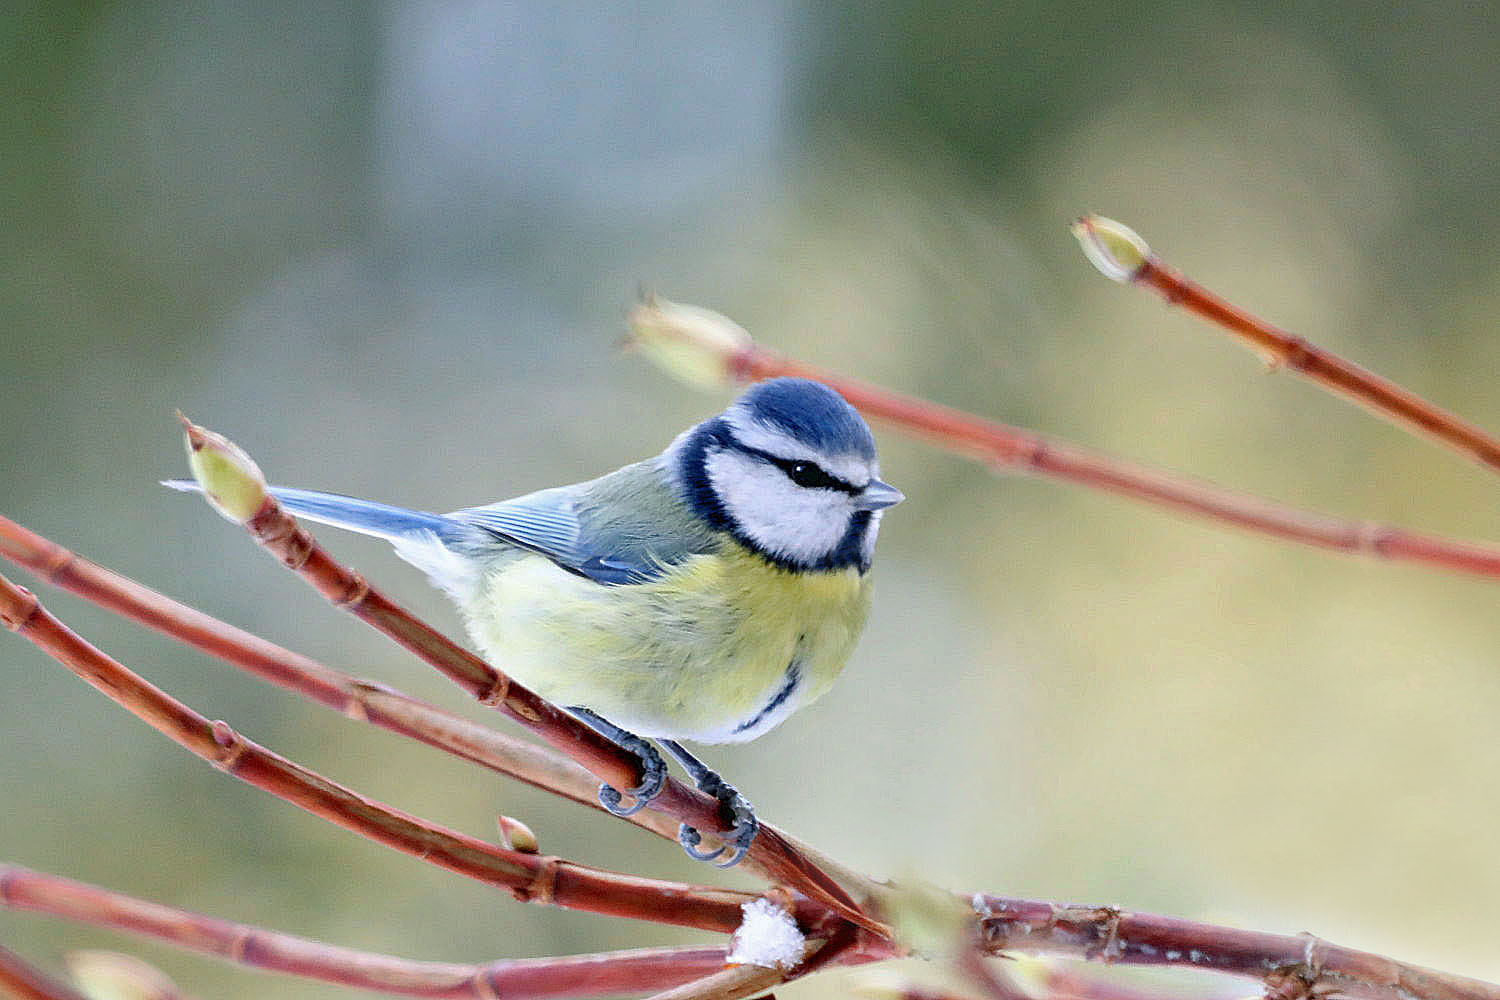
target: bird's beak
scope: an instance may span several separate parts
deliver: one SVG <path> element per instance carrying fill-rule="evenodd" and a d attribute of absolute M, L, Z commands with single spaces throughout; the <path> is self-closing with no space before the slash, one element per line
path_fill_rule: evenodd
<path fill-rule="evenodd" d="M 906 498 L 901 491 L 877 479 L 872 479 L 855 499 L 855 504 L 858 509 L 871 511 L 883 509 L 894 505 Z"/>

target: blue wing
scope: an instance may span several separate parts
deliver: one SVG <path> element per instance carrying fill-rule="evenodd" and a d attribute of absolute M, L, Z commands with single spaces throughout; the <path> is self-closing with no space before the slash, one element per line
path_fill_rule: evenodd
<path fill-rule="evenodd" d="M 642 463 L 585 484 L 548 489 L 491 505 L 454 511 L 444 518 L 482 529 L 503 541 L 543 555 L 565 568 L 604 585 L 640 583 L 660 576 L 669 567 L 690 555 L 711 551 L 717 542 L 710 531 L 686 508 L 655 472 Z"/>

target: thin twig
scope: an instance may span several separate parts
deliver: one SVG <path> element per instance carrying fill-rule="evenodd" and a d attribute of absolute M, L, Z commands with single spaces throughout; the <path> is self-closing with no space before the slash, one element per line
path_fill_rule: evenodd
<path fill-rule="evenodd" d="M 191 457 L 215 471 L 215 483 L 202 483 L 206 496 L 222 514 L 240 522 L 259 544 L 338 607 L 366 622 L 448 677 L 482 703 L 506 714 L 616 788 L 634 787 L 640 780 L 638 759 L 459 645 L 391 600 L 354 571 L 338 562 L 266 490 L 259 470 L 244 451 L 226 439 L 182 418 Z M 888 936 L 888 929 L 862 911 L 845 889 L 775 830 L 763 827 L 749 849 L 759 868 L 777 882 L 801 892 L 871 932 Z M 706 832 L 723 830 L 727 824 L 717 800 L 670 777 L 650 807 Z M 238 504 L 228 509 L 215 494 L 233 492 Z"/>
<path fill-rule="evenodd" d="M 738 378 L 749 381 L 784 375 L 798 375 L 824 381 L 866 414 L 955 453 L 982 460 L 1001 472 L 1034 474 L 1136 499 L 1286 540 L 1353 555 L 1420 564 L 1492 578 L 1500 578 L 1500 547 L 1414 531 L 1370 520 L 1350 520 L 1296 508 L 1192 478 L 1139 465 L 1072 444 L 829 373 L 756 346 L 736 356 L 733 365 Z"/>
<path fill-rule="evenodd" d="M 979 895 L 972 900 L 980 913 L 984 947 L 995 953 L 1010 951 L 1084 959 L 1117 965 L 1174 966 L 1252 978 L 1268 985 L 1302 984 L 1298 997 L 1332 989 L 1339 997 L 1377 1000 L 1500 1000 L 1500 986 L 1402 963 L 1385 957 L 1338 946 L 1308 935 L 1279 935 L 1211 925 L 1171 917 L 1134 913 L 1110 907 L 1062 906 L 1054 903 Z"/>
<path fill-rule="evenodd" d="M 158 689 L 78 636 L 42 607 L 35 596 L 0 576 L 0 624 L 23 635 L 50 656 L 175 742 L 224 771 L 349 830 L 427 862 L 508 890 L 520 900 L 729 933 L 739 925 L 739 908 L 750 894 L 639 877 L 593 868 L 557 858 L 507 850 L 421 820 L 364 797 L 283 758 L 234 732 L 225 722 L 210 720 Z"/>
<path fill-rule="evenodd" d="M 1493 470 L 1500 471 L 1500 441 L 1488 432 L 1385 378 L 1271 324 L 1225 300 L 1167 264 L 1130 229 L 1114 220 L 1088 215 L 1076 222 L 1073 229 L 1092 261 L 1111 279 L 1149 289 L 1159 294 L 1169 306 L 1179 306 L 1229 332 L 1265 360 L 1271 368 L 1289 370 L 1391 422 L 1398 427 L 1432 441 Z"/>
<path fill-rule="evenodd" d="M 227 921 L 139 899 L 88 884 L 15 866 L 0 865 L 0 906 L 56 916 L 152 938 L 249 967 L 380 992 L 445 1000 L 491 1000 L 498 995 L 514 1000 L 634 994 L 676 986 L 722 968 L 726 951 L 723 947 L 646 949 L 555 958 L 510 960 L 478 965 L 416 961 L 354 950 L 275 931 Z"/>
<path fill-rule="evenodd" d="M 0 946 L 0 995 L 21 1000 L 89 1000 L 74 988 L 43 973 L 12 951 Z"/>

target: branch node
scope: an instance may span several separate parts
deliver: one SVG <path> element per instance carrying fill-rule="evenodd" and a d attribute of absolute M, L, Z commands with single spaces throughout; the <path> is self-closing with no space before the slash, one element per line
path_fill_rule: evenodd
<path fill-rule="evenodd" d="M 302 530 L 293 517 L 285 513 L 271 497 L 268 502 L 244 525 L 256 541 L 267 548 L 286 566 L 294 570 L 300 570 L 311 556 L 316 546 L 310 534 Z"/>
<path fill-rule="evenodd" d="M 360 573 L 351 570 L 347 572 L 345 576 L 347 587 L 346 593 L 341 596 L 330 597 L 330 602 L 341 609 L 348 610 L 356 609 L 363 603 L 370 593 L 370 585 Z"/>
<path fill-rule="evenodd" d="M 49 557 L 38 567 L 38 574 L 46 583 L 55 584 L 60 576 L 79 558 L 75 553 L 61 546 L 55 546 Z"/>
<path fill-rule="evenodd" d="M 1122 912 L 1117 906 L 1104 906 L 1097 910 L 1104 922 L 1104 940 L 1097 952 L 1089 954 L 1089 958 L 1096 958 L 1105 964 L 1112 964 L 1124 956 L 1126 949 L 1119 935 Z"/>
<path fill-rule="evenodd" d="M 1038 438 L 1030 442 L 1024 453 L 1024 463 L 1027 468 L 1033 470 L 1041 468 L 1050 456 L 1048 442 L 1044 439 Z"/>
<path fill-rule="evenodd" d="M 1355 551 L 1367 555 L 1379 557 L 1385 556 L 1385 544 L 1390 536 L 1390 529 L 1379 521 L 1363 520 L 1353 523 L 1350 539 Z"/>
<path fill-rule="evenodd" d="M 1278 355 L 1276 367 L 1285 366 L 1297 371 L 1304 371 L 1309 367 L 1314 358 L 1316 349 L 1302 337 L 1289 335 L 1285 335 L 1286 339 L 1282 350 Z"/>
<path fill-rule="evenodd" d="M 501 671 L 497 670 L 493 681 L 485 691 L 478 696 L 479 703 L 491 708 L 502 708 L 509 696 L 511 681 L 508 675 Z M 517 706 L 509 706 L 531 721 L 539 721 L 540 717 L 534 713 L 520 712 Z"/>
<path fill-rule="evenodd" d="M 341 701 L 339 708 L 340 714 L 355 721 L 362 722 L 372 722 L 367 701 L 368 695 L 381 691 L 381 686 L 365 680 L 353 679 L 349 685 L 349 695 Z"/>
<path fill-rule="evenodd" d="M 248 964 L 247 957 L 254 940 L 255 932 L 250 928 L 244 927 L 236 930 L 225 943 L 223 955 L 229 960 L 238 964 Z"/>
<path fill-rule="evenodd" d="M 540 864 L 531 882 L 524 886 L 516 888 L 513 892 L 515 898 L 521 902 L 536 903 L 542 905 L 550 905 L 554 904 L 558 878 L 561 867 L 565 862 L 560 857 L 550 855 L 539 858 Z"/>
<path fill-rule="evenodd" d="M 486 968 L 477 974 L 468 981 L 474 992 L 475 996 L 481 1000 L 505 1000 L 506 995 L 498 983 L 500 973 L 495 968 Z"/>
<path fill-rule="evenodd" d="M 19 633 L 24 631 L 40 609 L 40 602 L 34 593 L 22 586 L 12 584 L 6 589 L 14 592 L 5 594 L 6 600 L 0 606 L 0 624 L 11 631 Z"/>
<path fill-rule="evenodd" d="M 231 774 L 235 773 L 240 759 L 247 749 L 246 742 L 223 720 L 214 720 L 210 725 L 211 736 L 219 751 L 214 753 L 211 763 L 218 769 Z"/>
<path fill-rule="evenodd" d="M 1331 989 L 1323 984 L 1324 960 L 1320 952 L 1326 943 L 1314 935 L 1305 932 L 1297 936 L 1304 938 L 1303 962 L 1277 967 L 1265 976 L 1264 1000 L 1308 1000 L 1328 993 Z"/>

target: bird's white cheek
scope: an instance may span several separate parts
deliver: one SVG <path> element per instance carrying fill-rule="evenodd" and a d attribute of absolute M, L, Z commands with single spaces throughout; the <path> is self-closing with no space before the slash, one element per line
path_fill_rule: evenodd
<path fill-rule="evenodd" d="M 769 552 L 795 561 L 815 562 L 834 550 L 842 539 L 847 527 L 847 514 L 842 495 L 795 486 L 780 470 L 754 458 L 733 452 L 720 452 L 708 456 L 707 467 L 709 477 L 727 513 L 744 535 Z"/>

